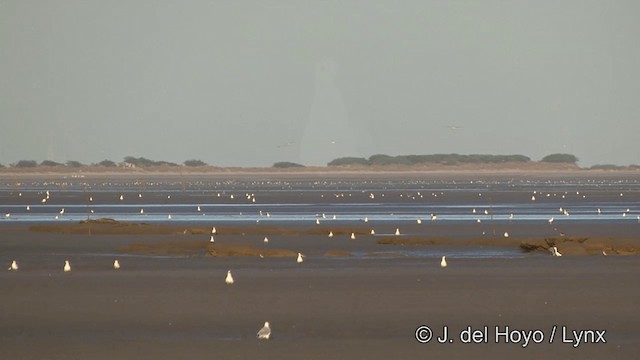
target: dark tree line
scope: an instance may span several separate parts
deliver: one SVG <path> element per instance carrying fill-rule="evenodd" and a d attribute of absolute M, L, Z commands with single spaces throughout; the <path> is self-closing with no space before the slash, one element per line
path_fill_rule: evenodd
<path fill-rule="evenodd" d="M 11 167 L 18 168 L 33 168 L 41 166 L 44 167 L 65 167 L 78 168 L 88 166 L 78 161 L 69 161 L 62 163 L 50 160 L 45 160 L 40 163 L 34 160 L 20 160 L 10 165 Z M 175 163 L 164 161 L 156 161 L 144 158 L 145 157 L 137 157 L 128 156 L 123 159 L 123 163 L 132 165 L 136 167 L 168 166 L 174 167 L 181 166 Z M 106 159 L 104 160 L 90 165 L 90 166 L 111 167 L 118 167 L 117 163 L 111 160 Z M 208 166 L 208 164 L 200 160 L 186 160 L 182 165 L 192 167 L 203 166 Z"/>
<path fill-rule="evenodd" d="M 371 155 L 368 159 L 361 157 L 346 157 L 335 159 L 328 163 L 328 166 L 353 165 L 406 165 L 429 164 L 442 164 L 447 165 L 484 163 L 531 162 L 529 157 L 521 155 L 496 155 L 474 154 L 469 155 L 453 154 L 410 155 L 405 155 L 393 156 L 382 154 Z"/>

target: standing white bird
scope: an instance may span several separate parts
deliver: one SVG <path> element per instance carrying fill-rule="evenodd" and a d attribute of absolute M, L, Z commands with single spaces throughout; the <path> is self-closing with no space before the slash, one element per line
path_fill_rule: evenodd
<path fill-rule="evenodd" d="M 300 253 L 298 253 L 296 261 L 297 263 L 301 263 L 305 260 L 303 260 L 303 255 Z"/>
<path fill-rule="evenodd" d="M 315 222 L 318 226 L 320 223 L 319 219 L 316 219 Z"/>
<path fill-rule="evenodd" d="M 328 235 L 328 237 L 332 238 L 334 235 L 332 231 L 330 231 Z"/>
<path fill-rule="evenodd" d="M 231 285 L 234 284 L 234 280 L 233 278 L 230 270 L 228 270 L 225 280 L 225 282 L 227 285 Z"/>
<path fill-rule="evenodd" d="M 116 260 L 118 259 L 114 260 L 113 267 L 115 270 L 119 270 L 120 269 L 120 265 L 118 260 Z"/>
<path fill-rule="evenodd" d="M 508 232 L 504 232 L 503 236 L 506 238 L 510 237 L 509 236 L 509 233 Z"/>
<path fill-rule="evenodd" d="M 18 270 L 18 266 L 16 261 L 14 260 L 13 260 L 9 268 L 7 269 L 11 271 L 16 271 Z"/>
<path fill-rule="evenodd" d="M 557 247 L 554 246 L 549 249 L 552 254 L 552 256 L 562 256 L 562 254 L 558 252 L 558 251 Z"/>
<path fill-rule="evenodd" d="M 365 223 L 369 222 L 368 221 L 368 217 L 365 217 L 364 220 Z"/>
<path fill-rule="evenodd" d="M 400 231 L 398 227 L 395 232 L 395 235 L 398 236 L 400 235 Z"/>
<path fill-rule="evenodd" d="M 269 239 L 266 237 L 264 237 L 263 241 L 265 244 L 269 243 Z"/>
<path fill-rule="evenodd" d="M 172 215 L 170 213 L 167 218 L 167 219 L 171 220 L 172 219 Z"/>
<path fill-rule="evenodd" d="M 552 224 L 554 221 L 554 217 L 552 217 L 548 220 L 549 224 Z"/>
<path fill-rule="evenodd" d="M 371 235 L 375 235 L 375 231 L 373 228 L 370 232 Z M 355 239 L 355 237 L 353 234 L 352 237 L 353 235 L 352 239 Z"/>
<path fill-rule="evenodd" d="M 144 209 L 140 209 L 140 214 L 144 214 Z"/>
<path fill-rule="evenodd" d="M 69 272 L 71 271 L 71 267 L 69 261 L 67 260 L 65 260 L 64 269 L 63 267 L 64 272 Z"/>
<path fill-rule="evenodd" d="M 446 257 L 444 256 L 442 256 L 440 266 L 443 268 L 447 267 Z"/>
<path fill-rule="evenodd" d="M 268 340 L 270 338 L 271 332 L 270 326 L 268 321 L 267 320 L 264 324 L 264 325 L 257 333 L 257 338 L 260 339 Z"/>
<path fill-rule="evenodd" d="M 122 201 L 124 198 L 124 196 L 122 195 L 120 195 L 119 199 Z"/>
<path fill-rule="evenodd" d="M 352 232 L 350 236 L 351 241 L 352 240 L 355 240 L 356 236 L 355 238 L 355 233 Z"/>
<path fill-rule="evenodd" d="M 216 234 L 217 232 L 216 228 L 214 227 L 216 226 L 212 227 L 211 234 Z"/>
<path fill-rule="evenodd" d="M 212 234 L 210 237 L 210 241 L 211 243 L 215 242 L 214 236 Z"/>
<path fill-rule="evenodd" d="M 422 220 L 419 218 L 416 220 L 417 224 L 422 224 Z"/>

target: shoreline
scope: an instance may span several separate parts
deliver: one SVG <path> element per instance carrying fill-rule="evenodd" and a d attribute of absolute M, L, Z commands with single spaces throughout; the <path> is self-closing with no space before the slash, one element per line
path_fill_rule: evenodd
<path fill-rule="evenodd" d="M 433 164 L 406 166 L 397 165 L 375 166 L 342 166 L 290 168 L 254 167 L 156 167 L 134 168 L 115 168 L 93 167 L 73 168 L 63 167 L 11 168 L 0 168 L 0 176 L 14 177 L 25 176 L 43 177 L 48 176 L 69 176 L 73 177 L 94 176 L 121 176 L 125 177 L 154 176 L 261 176 L 265 175 L 274 176 L 314 176 L 319 174 L 332 176 L 385 175 L 476 175 L 480 174 L 485 175 L 546 175 L 556 177 L 581 175 L 579 176 L 623 176 L 636 175 L 640 174 L 640 168 L 604 169 L 597 169 L 581 168 L 571 164 L 500 164 L 438 165 Z"/>

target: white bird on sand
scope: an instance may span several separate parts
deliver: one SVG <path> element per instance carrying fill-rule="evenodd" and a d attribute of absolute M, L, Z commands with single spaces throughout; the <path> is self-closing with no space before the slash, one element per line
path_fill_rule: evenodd
<path fill-rule="evenodd" d="M 395 232 L 395 235 L 398 236 L 400 235 L 400 231 L 398 227 Z"/>
<path fill-rule="evenodd" d="M 13 260 L 9 268 L 7 269 L 11 271 L 16 271 L 18 270 L 18 266 L 16 261 L 14 260 Z"/>
<path fill-rule="evenodd" d="M 142 198 L 142 194 L 140 192 L 138 195 L 139 198 Z"/>
<path fill-rule="evenodd" d="M 603 250 L 602 253 L 603 256 L 607 256 L 607 252 L 606 254 L 605 250 Z"/>
<path fill-rule="evenodd" d="M 120 195 L 119 199 L 122 201 L 124 199 L 123 195 Z"/>
<path fill-rule="evenodd" d="M 537 198 L 533 195 L 531 198 L 531 201 L 535 201 L 536 199 Z"/>
<path fill-rule="evenodd" d="M 549 224 L 552 224 L 554 220 L 554 217 L 552 217 L 548 220 Z"/>
<path fill-rule="evenodd" d="M 365 217 L 364 220 L 365 223 L 369 222 L 368 221 L 368 217 Z"/>
<path fill-rule="evenodd" d="M 355 238 L 355 233 L 352 232 L 350 238 L 351 240 L 355 240 L 356 236 Z"/>
<path fill-rule="evenodd" d="M 115 270 L 119 270 L 120 269 L 120 265 L 118 260 L 116 260 L 118 259 L 114 260 L 113 267 Z"/>
<path fill-rule="evenodd" d="M 264 324 L 264 325 L 257 333 L 257 338 L 260 339 L 268 340 L 270 338 L 271 332 L 271 331 L 268 320 Z"/>
<path fill-rule="evenodd" d="M 476 221 L 477 223 L 481 223 L 481 219 L 478 218 Z"/>
<path fill-rule="evenodd" d="M 562 254 L 558 252 L 558 251 L 557 247 L 554 246 L 550 248 L 550 252 L 551 252 L 553 256 L 562 256 Z"/>
<path fill-rule="evenodd" d="M 214 236 L 212 234 L 210 237 L 210 241 L 211 243 L 215 242 Z"/>
<path fill-rule="evenodd" d="M 416 220 L 417 224 L 422 224 L 422 220 L 419 218 Z"/>
<path fill-rule="evenodd" d="M 64 269 L 63 267 L 64 272 L 69 272 L 71 271 L 71 267 L 69 261 L 67 260 L 65 260 Z"/>
<path fill-rule="evenodd" d="M 446 257 L 444 256 L 443 255 L 441 261 L 440 266 L 443 268 L 447 267 Z"/>
<path fill-rule="evenodd" d="M 370 232 L 371 235 L 375 235 L 375 231 L 373 228 Z M 355 239 L 355 237 L 352 233 L 352 239 Z"/>
<path fill-rule="evenodd" d="M 298 253 L 296 261 L 297 263 L 301 263 L 305 260 L 303 260 L 303 255 L 300 253 Z"/>
<path fill-rule="evenodd" d="M 330 231 L 328 235 L 328 237 L 332 238 L 334 235 L 332 231 Z"/>
<path fill-rule="evenodd" d="M 319 219 L 316 219 L 315 222 L 318 226 L 320 223 Z"/>
<path fill-rule="evenodd" d="M 234 280 L 233 278 L 230 270 L 228 270 L 225 280 L 225 283 L 229 285 L 230 285 L 234 284 Z"/>
<path fill-rule="evenodd" d="M 211 234 L 216 234 L 217 232 L 215 225 L 213 228 L 212 226 Z"/>
<path fill-rule="evenodd" d="M 269 243 L 269 241 L 267 237 L 264 237 L 263 241 L 265 244 Z"/>
<path fill-rule="evenodd" d="M 510 237 L 509 236 L 509 233 L 508 232 L 504 232 L 503 236 L 506 238 Z"/>
<path fill-rule="evenodd" d="M 437 219 L 437 215 L 435 214 L 431 214 L 431 219 L 432 221 L 436 221 Z"/>

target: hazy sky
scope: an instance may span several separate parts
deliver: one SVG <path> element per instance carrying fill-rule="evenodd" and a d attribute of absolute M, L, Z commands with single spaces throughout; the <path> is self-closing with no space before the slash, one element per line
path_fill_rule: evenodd
<path fill-rule="evenodd" d="M 355 156 L 448 153 L 524 154 L 536 160 L 550 153 L 565 152 L 577 155 L 582 166 L 604 163 L 640 165 L 640 1 L 534 0 L 301 1 L 66 0 L 62 1 L 0 0 L 0 163 L 6 165 L 21 159 L 96 162 L 106 159 L 117 161 L 128 155 L 177 162 L 195 158 L 219 166 L 270 166 L 279 160 L 321 165 L 338 156 Z"/>

